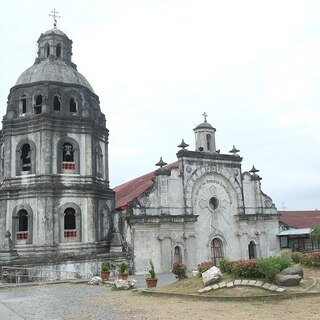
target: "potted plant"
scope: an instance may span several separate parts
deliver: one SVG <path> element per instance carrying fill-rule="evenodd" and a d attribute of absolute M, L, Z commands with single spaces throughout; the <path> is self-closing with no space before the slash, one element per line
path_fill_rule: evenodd
<path fill-rule="evenodd" d="M 127 280 L 128 278 L 128 274 L 127 270 L 129 265 L 128 264 L 126 261 L 124 261 L 120 262 L 117 266 L 118 272 L 118 278 L 123 280 Z"/>
<path fill-rule="evenodd" d="M 148 274 L 146 278 L 146 282 L 147 288 L 155 287 L 157 286 L 158 278 L 157 280 L 156 275 L 153 262 L 150 259 L 149 264 Z"/>
<path fill-rule="evenodd" d="M 110 276 L 110 267 L 109 262 L 103 262 L 101 265 L 100 275 L 103 281 L 104 280 L 108 280 Z"/>

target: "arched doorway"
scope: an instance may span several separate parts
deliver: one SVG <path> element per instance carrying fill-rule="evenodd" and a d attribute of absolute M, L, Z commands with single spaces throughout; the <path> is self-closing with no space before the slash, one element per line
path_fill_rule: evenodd
<path fill-rule="evenodd" d="M 256 250 L 256 245 L 254 241 L 250 241 L 249 246 L 248 244 L 249 259 L 255 259 L 257 257 Z"/>
<path fill-rule="evenodd" d="M 183 260 L 182 254 L 180 246 L 178 246 L 178 245 L 174 247 L 174 263 L 177 262 L 181 262 L 182 264 Z"/>
<path fill-rule="evenodd" d="M 220 260 L 224 257 L 223 252 L 223 244 L 220 238 L 214 238 L 211 242 L 211 246 L 210 244 L 211 250 L 211 258 L 214 265 L 218 267 L 220 266 Z"/>

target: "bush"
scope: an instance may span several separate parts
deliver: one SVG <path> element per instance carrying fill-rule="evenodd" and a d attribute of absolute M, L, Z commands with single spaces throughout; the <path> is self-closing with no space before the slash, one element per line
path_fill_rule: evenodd
<path fill-rule="evenodd" d="M 213 262 L 209 261 L 204 261 L 197 265 L 197 269 L 198 269 L 200 275 L 211 268 L 212 266 L 213 268 Z"/>
<path fill-rule="evenodd" d="M 289 260 L 292 260 L 292 250 L 290 249 L 282 249 L 281 252 L 281 257 L 286 258 Z"/>
<path fill-rule="evenodd" d="M 284 257 L 267 257 L 269 258 L 259 259 L 258 262 L 258 268 L 261 274 L 263 274 L 266 280 L 270 282 L 273 282 L 275 278 L 276 274 L 280 273 L 282 270 L 288 267 L 292 264 L 290 260 Z"/>
<path fill-rule="evenodd" d="M 292 252 L 291 257 L 292 261 L 295 263 L 299 263 L 303 260 L 302 259 L 303 254 L 299 252 Z"/>
<path fill-rule="evenodd" d="M 172 273 L 174 273 L 176 278 L 179 280 L 181 280 L 185 278 L 187 278 L 186 272 L 187 270 L 186 266 L 181 262 L 178 261 L 174 263 L 172 267 Z"/>
<path fill-rule="evenodd" d="M 312 266 L 315 266 L 320 267 L 320 252 L 314 252 L 310 254 L 312 263 Z"/>
<path fill-rule="evenodd" d="M 231 267 L 231 273 L 233 273 L 236 277 L 255 278 L 259 278 L 263 276 L 260 271 L 258 267 L 258 264 L 256 259 L 251 259 L 247 260 L 241 260 L 233 261 Z"/>
<path fill-rule="evenodd" d="M 232 263 L 234 262 L 227 260 L 229 259 L 223 258 L 221 259 L 220 260 L 220 268 L 221 272 L 232 273 Z"/>

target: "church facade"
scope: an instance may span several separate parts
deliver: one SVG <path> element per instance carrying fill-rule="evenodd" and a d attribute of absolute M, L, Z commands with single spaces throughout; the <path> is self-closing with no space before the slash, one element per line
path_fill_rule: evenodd
<path fill-rule="evenodd" d="M 0 133 L 0 153 L 1 157 L 0 190 L 0 247 L 10 251 L 13 247 L 17 254 L 15 264 L 22 258 L 29 262 L 33 259 L 35 263 L 77 257 L 96 258 L 99 253 L 115 252 L 113 258 L 121 257 L 122 247 L 119 241 L 113 245 L 114 193 L 109 186 L 108 155 L 108 130 L 105 123 L 105 117 L 100 109 L 99 98 L 83 75 L 78 72 L 75 64 L 71 61 L 72 53 L 72 42 L 64 32 L 55 27 L 41 35 L 38 41 L 38 53 L 34 64 L 22 73 L 9 93 L 6 113 L 3 119 L 3 127 Z"/>
<path fill-rule="evenodd" d="M 254 167 L 248 172 L 242 172 L 241 167 L 242 158 L 238 154 L 239 150 L 234 147 L 229 154 L 223 154 L 216 149 L 215 136 L 216 129 L 208 123 L 204 114 L 206 120 L 194 129 L 195 137 L 195 151 L 186 150 L 188 146 L 184 141 L 179 145 L 181 149 L 177 154 L 177 161 L 167 166 L 161 159 L 158 164 L 159 169 L 114 188 L 116 195 L 116 208 L 122 215 L 123 226 L 122 232 L 127 244 L 134 252 L 134 268 L 136 273 L 144 273 L 151 258 L 158 272 L 166 272 L 170 271 L 175 261 L 183 261 L 191 271 L 199 263 L 210 260 L 217 266 L 222 258 L 235 259 L 247 259 L 279 255 L 279 241 L 276 236 L 279 231 L 279 216 L 271 198 L 261 191 L 261 178 Z"/>

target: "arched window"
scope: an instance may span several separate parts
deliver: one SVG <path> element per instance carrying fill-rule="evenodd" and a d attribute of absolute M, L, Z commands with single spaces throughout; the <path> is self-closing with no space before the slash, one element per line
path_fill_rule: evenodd
<path fill-rule="evenodd" d="M 26 210 L 23 209 L 18 212 L 18 229 L 16 233 L 16 239 L 19 240 L 27 240 L 28 238 L 28 214 Z"/>
<path fill-rule="evenodd" d="M 211 258 L 214 265 L 218 267 L 220 266 L 220 260 L 224 257 L 223 252 L 223 246 L 222 241 L 218 238 L 214 238 L 211 242 Z"/>
<path fill-rule="evenodd" d="M 61 102 L 60 101 L 60 97 L 58 96 L 54 96 L 54 110 L 56 111 L 60 111 Z"/>
<path fill-rule="evenodd" d="M 24 114 L 26 113 L 26 108 L 27 104 L 26 97 L 24 94 L 23 97 L 22 95 L 20 99 L 21 107 L 21 113 Z"/>
<path fill-rule="evenodd" d="M 77 107 L 76 102 L 74 98 L 71 98 L 69 104 L 69 108 L 70 112 L 77 112 Z"/>
<path fill-rule="evenodd" d="M 42 95 L 37 95 L 39 96 L 36 96 L 34 108 L 34 113 L 36 114 L 40 114 L 42 111 Z"/>
<path fill-rule="evenodd" d="M 210 151 L 211 151 L 211 136 L 212 135 L 208 134 L 206 136 L 207 150 Z"/>
<path fill-rule="evenodd" d="M 46 57 L 49 57 L 50 53 L 50 48 L 49 44 L 47 44 L 45 45 Z"/>
<path fill-rule="evenodd" d="M 254 241 L 250 241 L 249 246 L 248 244 L 249 259 L 255 259 L 257 257 L 256 252 L 256 245 Z"/>
<path fill-rule="evenodd" d="M 64 238 L 73 238 L 77 236 L 76 223 L 76 218 L 75 211 L 74 209 L 69 207 L 70 208 L 65 209 L 64 214 Z"/>
<path fill-rule="evenodd" d="M 57 44 L 56 51 L 56 56 L 59 57 L 61 56 L 61 45 L 59 44 Z"/>
<path fill-rule="evenodd" d="M 62 157 L 62 168 L 66 170 L 73 170 L 75 169 L 74 154 L 73 145 L 70 143 L 65 143 L 63 144 Z"/>
<path fill-rule="evenodd" d="M 174 262 L 181 262 L 182 264 L 183 258 L 182 260 L 182 255 L 180 246 L 175 246 L 174 249 Z"/>
<path fill-rule="evenodd" d="M 103 177 L 103 156 L 102 151 L 99 145 L 96 146 L 95 156 L 96 164 L 95 162 L 96 170 L 96 176 L 101 177 Z"/>
<path fill-rule="evenodd" d="M 21 170 L 24 171 L 30 171 L 31 169 L 31 149 L 29 144 L 24 144 L 21 149 Z"/>

